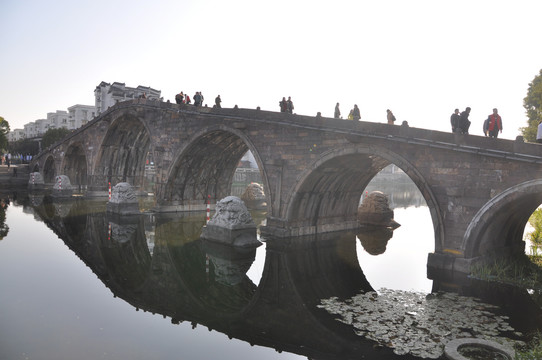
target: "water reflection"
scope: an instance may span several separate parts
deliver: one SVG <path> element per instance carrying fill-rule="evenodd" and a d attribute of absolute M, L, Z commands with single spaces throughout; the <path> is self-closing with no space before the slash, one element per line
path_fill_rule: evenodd
<path fill-rule="evenodd" d="M 135 216 L 117 216 L 105 213 L 105 202 L 78 199 L 57 201 L 46 196 L 28 198 L 25 211 L 31 211 L 52 230 L 111 291 L 115 296 L 124 300 L 134 308 L 168 317 L 173 324 L 188 322 L 196 326 L 201 325 L 245 342 L 302 355 L 311 359 L 413 359 L 417 357 L 432 357 L 437 353 L 412 351 L 427 340 L 440 346 L 453 337 L 481 335 L 520 339 L 523 333 L 542 328 L 541 311 L 526 291 L 501 289 L 466 278 L 449 278 L 444 274 L 429 274 L 433 280 L 432 295 L 410 291 L 387 290 L 375 285 L 366 271 L 368 261 L 359 255 L 358 246 L 362 245 L 367 252 L 382 255 L 371 257 L 376 261 L 382 261 L 387 244 L 392 237 L 391 229 L 374 229 L 370 232 L 345 232 L 286 239 L 267 239 L 265 246 L 255 249 L 242 249 L 218 244 L 201 239 L 201 232 L 206 220 L 205 214 L 143 214 Z M 246 275 L 257 266 L 258 253 L 264 251 L 265 257 L 258 280 Z M 475 310 L 480 312 L 481 324 L 462 320 L 473 315 Z M 457 305 L 451 314 L 445 312 L 453 307 L 435 299 L 445 299 Z M 266 216 L 262 213 L 252 213 L 255 222 L 260 223 Z M 408 229 L 409 221 L 401 221 L 404 225 L 395 231 Z M 396 277 L 389 272 L 381 271 L 381 277 Z M 465 304 L 472 304 L 473 308 L 465 309 Z M 428 276 L 424 273 L 406 276 Z M 319 307 L 322 303 L 333 307 Z M 239 358 L 252 358 L 248 354 Z"/>
<path fill-rule="evenodd" d="M 56 204 L 46 197 L 34 211 L 99 278 L 116 296 L 122 298 L 136 308 L 170 317 L 172 323 L 189 322 L 199 324 L 253 344 L 258 344 L 311 357 L 334 358 L 339 354 L 345 354 L 347 358 L 373 351 L 371 342 L 359 342 L 346 328 L 316 306 L 321 298 L 332 296 L 348 297 L 356 293 L 373 290 L 363 274 L 356 256 L 356 236 L 352 233 L 346 233 L 296 239 L 288 241 L 269 239 L 266 244 L 265 264 L 259 285 L 254 283 L 246 274 L 255 259 L 256 249 L 240 249 L 203 240 L 200 236 L 205 220 L 204 216 L 150 215 L 116 217 L 99 211 L 105 209 L 103 205 L 86 203 L 82 200 L 66 203 Z M 153 238 L 152 254 L 146 236 L 152 227 Z M 392 354 L 381 350 L 379 356 Z M 59 206 L 67 210 L 58 212 Z M 88 212 L 82 211 L 88 205 Z"/>
<path fill-rule="evenodd" d="M 357 236 L 360 242 L 363 247 L 369 254 L 374 255 L 378 255 L 383 254 L 386 250 L 387 245 L 388 241 L 392 238 L 393 234 L 393 229 L 389 227 L 375 226 L 368 226 L 363 228 L 363 231 L 358 232 Z"/>
<path fill-rule="evenodd" d="M 9 197 L 5 197 L 7 198 L 0 198 L 0 240 L 2 240 L 7 235 L 9 231 L 9 227 L 6 222 L 6 210 L 10 203 L 10 201 Z"/>

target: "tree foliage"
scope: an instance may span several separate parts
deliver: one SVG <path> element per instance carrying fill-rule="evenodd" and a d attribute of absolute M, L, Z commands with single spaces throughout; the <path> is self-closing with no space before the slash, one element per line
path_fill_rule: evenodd
<path fill-rule="evenodd" d="M 10 128 L 8 121 L 6 120 L 2 117 L 0 117 L 0 151 L 4 150 L 8 148 L 8 135 Z"/>
<path fill-rule="evenodd" d="M 530 217 L 529 220 L 530 225 L 533 227 L 533 231 L 526 234 L 527 239 L 531 241 L 533 247 L 533 251 L 536 255 L 538 249 L 542 247 L 542 208 L 537 208 Z"/>
<path fill-rule="evenodd" d="M 8 202 L 3 199 L 0 199 L 0 240 L 1 240 L 5 237 L 6 237 L 9 231 L 9 227 L 6 223 L 6 210 L 8 206 Z"/>
<path fill-rule="evenodd" d="M 26 154 L 34 155 L 38 154 L 39 150 L 39 144 L 36 140 L 28 139 L 23 139 L 13 142 L 9 142 L 9 151 L 13 154 L 17 154 L 28 155 Z"/>
<path fill-rule="evenodd" d="M 542 119 L 542 69 L 529 85 L 527 95 L 524 99 L 524 105 L 528 119 L 528 126 L 521 129 L 522 134 L 525 140 L 531 142 L 536 142 L 537 127 Z"/>
<path fill-rule="evenodd" d="M 42 148 L 44 149 L 57 142 L 61 140 L 69 134 L 71 133 L 71 131 L 65 128 L 51 128 L 46 131 L 42 138 Z"/>

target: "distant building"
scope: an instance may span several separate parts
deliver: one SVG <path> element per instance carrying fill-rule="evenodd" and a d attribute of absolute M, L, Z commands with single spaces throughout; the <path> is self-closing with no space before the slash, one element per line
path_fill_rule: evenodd
<path fill-rule="evenodd" d="M 111 84 L 102 81 L 96 88 L 94 91 L 95 95 L 95 107 L 98 115 L 105 111 L 110 107 L 119 102 L 138 98 L 144 95 L 147 99 L 156 100 L 161 100 L 161 91 L 153 89 L 149 87 L 139 86 L 136 88 L 126 87 L 124 83 L 115 82 Z"/>
<path fill-rule="evenodd" d="M 46 121 L 45 119 L 39 119 L 41 120 L 37 120 L 34 122 L 28 123 L 24 125 L 24 129 L 25 137 L 29 139 L 29 138 L 33 138 L 39 136 L 40 132 L 40 127 L 41 129 L 44 125 Z"/>
<path fill-rule="evenodd" d="M 161 91 L 153 89 L 149 87 L 139 86 L 135 88 L 126 87 L 124 83 L 115 82 L 111 84 L 102 81 L 94 90 L 96 106 L 76 104 L 68 108 L 68 111 L 60 110 L 53 112 L 47 113 L 47 119 L 41 119 L 25 124 L 23 129 L 17 129 L 8 133 L 8 141 L 17 141 L 25 138 L 29 139 L 41 136 L 50 128 L 65 128 L 70 130 L 74 130 L 84 125 L 116 103 L 122 101 L 138 98 L 144 95 L 148 99 L 161 101 Z"/>
<path fill-rule="evenodd" d="M 24 129 L 14 129 L 14 130 L 9 132 L 8 135 L 8 141 L 12 142 L 20 140 L 27 138 L 26 137 Z"/>
<path fill-rule="evenodd" d="M 68 129 L 73 130 L 85 125 L 96 116 L 97 111 L 95 106 L 87 105 L 82 105 L 78 104 L 72 106 L 68 108 L 69 115 L 68 120 Z"/>
<path fill-rule="evenodd" d="M 42 136 L 48 129 L 52 127 L 50 123 L 51 120 L 49 119 L 39 119 L 34 122 L 35 126 L 35 132 L 34 136 Z M 49 113 L 48 116 L 49 118 Z"/>
<path fill-rule="evenodd" d="M 249 168 L 253 168 L 257 169 L 259 167 L 258 166 L 254 157 L 254 156 L 251 151 L 247 151 L 243 157 L 242 158 L 239 164 L 239 167 Z"/>
<path fill-rule="evenodd" d="M 53 113 L 54 112 L 47 113 L 47 119 L 48 125 L 47 123 L 48 128 L 68 128 L 68 112 L 63 110 L 57 110 L 57 111 Z M 48 130 L 46 129 L 41 134 Z"/>

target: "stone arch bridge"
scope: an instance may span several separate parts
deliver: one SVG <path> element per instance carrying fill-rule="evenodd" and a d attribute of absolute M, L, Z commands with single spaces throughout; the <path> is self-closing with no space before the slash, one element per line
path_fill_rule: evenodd
<path fill-rule="evenodd" d="M 542 202 L 542 146 L 516 141 L 411 128 L 406 122 L 399 126 L 247 109 L 218 109 L 138 99 L 119 103 L 62 141 L 45 150 L 33 159 L 31 168 L 41 173 L 47 183 L 52 183 L 57 175 L 67 175 L 73 184 L 86 190 L 86 195 L 106 195 L 109 186 L 125 180 L 143 192 L 153 192 L 156 199 L 155 212 L 204 211 L 209 197 L 212 204 L 230 194 L 233 175 L 242 156 L 250 150 L 257 161 L 268 202 L 267 223 L 263 231 L 266 236 L 289 237 L 357 228 L 357 208 L 362 192 L 373 177 L 387 165 L 394 164 L 403 170 L 420 190 L 430 210 L 435 236 L 435 253 L 429 255 L 428 267 L 468 272 L 471 264 L 489 255 L 524 251 L 523 232 L 529 216 Z M 154 164 L 153 174 L 149 177 L 149 164 Z"/>

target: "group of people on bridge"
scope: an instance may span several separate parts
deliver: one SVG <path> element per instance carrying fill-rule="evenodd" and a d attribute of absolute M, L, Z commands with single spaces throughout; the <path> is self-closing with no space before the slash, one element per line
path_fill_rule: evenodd
<path fill-rule="evenodd" d="M 196 92 L 191 100 L 190 96 L 188 94 L 184 94 L 182 90 L 181 92 L 175 95 L 175 100 L 177 104 L 191 104 L 193 99 L 194 103 L 193 106 L 201 106 L 203 105 L 204 97 L 201 91 Z M 221 108 L 221 104 L 222 100 L 219 94 L 215 99 L 215 103 L 214 107 L 219 108 Z"/>
<path fill-rule="evenodd" d="M 469 134 L 469 130 L 471 123 L 469 116 L 471 111 L 471 107 L 467 107 L 462 113 L 456 108 L 450 118 L 452 133 Z M 498 112 L 497 108 L 494 108 L 492 114 L 488 115 L 483 124 L 483 132 L 486 137 L 497 138 L 499 133 L 502 133 L 502 119 Z M 284 97 L 279 102 L 280 112 L 293 113 L 294 106 L 290 96 Z M 347 118 L 350 120 L 359 121 L 361 118 L 360 109 L 356 103 L 350 111 Z M 191 100 L 189 96 L 181 91 L 175 97 L 176 104 L 191 104 Z M 202 106 L 204 98 L 201 92 L 197 91 L 193 97 L 194 102 L 194 106 Z M 391 125 L 395 124 L 396 118 L 391 110 L 387 108 L 387 123 Z M 338 101 L 334 110 L 334 119 L 342 118 Z M 215 99 L 215 103 L 213 107 L 217 108 L 221 108 L 221 98 L 219 94 Z M 538 130 L 540 137 L 537 133 L 537 141 L 542 142 L 542 122 Z"/>
<path fill-rule="evenodd" d="M 361 118 L 360 112 L 359 108 L 357 104 L 355 104 L 353 109 L 351 109 L 348 116 L 348 120 L 352 120 L 359 121 Z M 387 115 L 387 123 L 392 125 L 396 122 L 396 118 L 391 110 L 387 109 L 386 111 Z M 341 118 L 341 114 L 339 106 L 341 106 L 340 105 L 337 101 L 334 111 L 334 118 L 337 119 Z"/>
<path fill-rule="evenodd" d="M 287 100 L 286 99 L 284 96 L 280 102 L 279 101 L 280 112 L 286 112 L 292 114 L 293 112 L 294 106 L 290 96 L 289 96 Z"/>
<path fill-rule="evenodd" d="M 450 118 L 452 132 L 456 133 L 465 134 L 469 134 L 469 130 L 471 123 L 469 116 L 471 111 L 471 107 L 466 107 L 465 111 L 461 112 L 456 108 Z M 492 114 L 488 115 L 488 118 L 484 120 L 483 125 L 483 132 L 486 137 L 497 138 L 499 133 L 502 133 L 502 118 L 498 113 L 498 109 L 494 107 Z"/>

